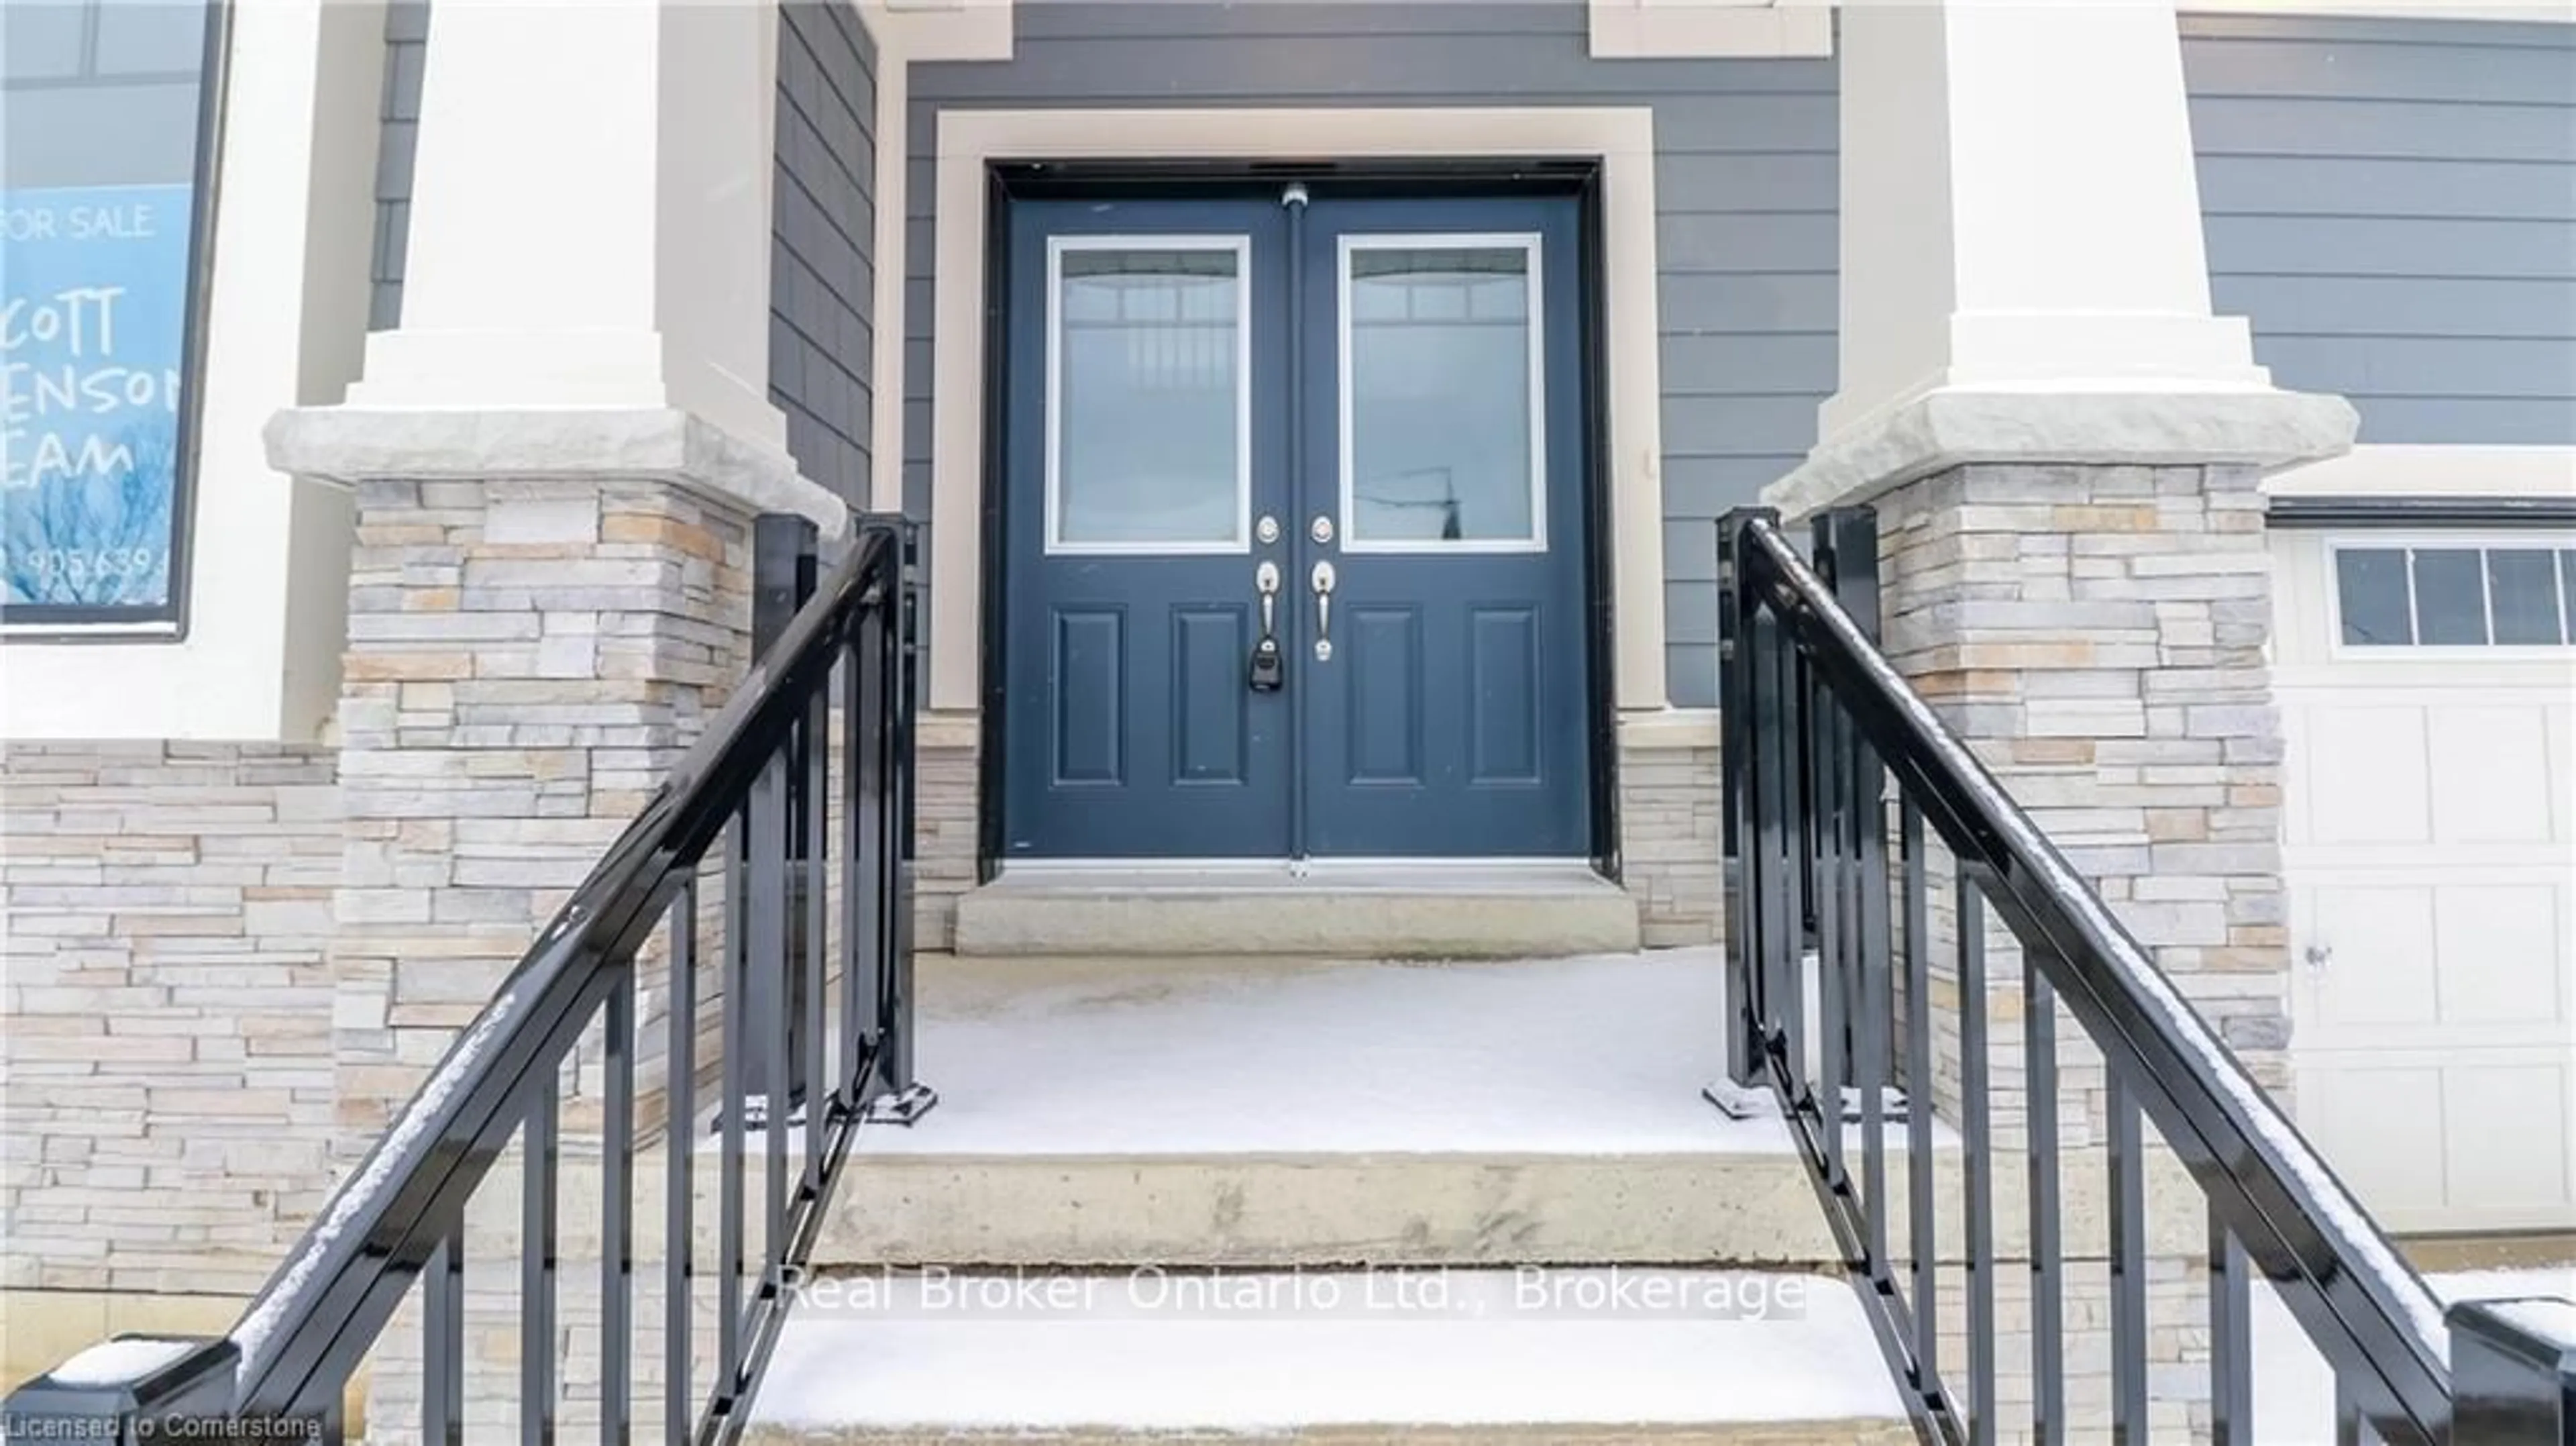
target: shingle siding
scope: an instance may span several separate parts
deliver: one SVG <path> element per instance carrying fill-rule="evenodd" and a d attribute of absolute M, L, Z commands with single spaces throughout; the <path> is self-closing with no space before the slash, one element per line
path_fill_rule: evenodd
<path fill-rule="evenodd" d="M 905 497 L 916 515 L 927 515 L 936 113 L 946 107 L 1482 106 L 1643 105 L 1655 111 L 1670 693 L 1677 704 L 1706 705 L 1714 699 L 1714 518 L 1796 465 L 1814 441 L 1815 407 L 1836 385 L 1836 68 L 1831 60 L 1595 61 L 1588 56 L 1586 7 L 1578 0 L 1519 4 L 1022 4 L 1013 60 L 922 65 L 912 72 L 908 232 Z"/>
<path fill-rule="evenodd" d="M 797 0 L 780 9 L 769 395 L 787 416 L 789 449 L 805 474 L 858 504 L 868 499 L 873 405 L 876 51 L 853 6 L 844 0 Z"/>
<path fill-rule="evenodd" d="M 428 22 L 428 0 L 397 0 L 386 8 L 385 67 L 374 200 L 376 210 L 371 277 L 370 330 L 389 329 L 399 325 Z"/>
<path fill-rule="evenodd" d="M 2252 320 L 2258 357 L 2284 386 L 2347 394 L 2360 412 L 2363 443 L 2576 444 L 2576 33 L 2561 25 L 2192 17 L 2184 21 L 2184 51 L 2215 304 Z"/>

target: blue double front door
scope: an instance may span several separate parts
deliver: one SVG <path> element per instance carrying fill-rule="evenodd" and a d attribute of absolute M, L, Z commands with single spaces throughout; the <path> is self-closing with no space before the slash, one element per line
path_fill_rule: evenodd
<path fill-rule="evenodd" d="M 1572 199 L 1342 199 L 1019 201 L 1008 212 L 1000 542 L 1004 858 L 1580 857 L 1590 853 L 1585 468 L 1576 213 Z"/>

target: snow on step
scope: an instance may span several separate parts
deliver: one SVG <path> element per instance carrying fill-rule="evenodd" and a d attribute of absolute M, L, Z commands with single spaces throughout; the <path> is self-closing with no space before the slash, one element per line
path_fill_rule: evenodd
<path fill-rule="evenodd" d="M 1842 1443 L 1902 1439 L 1901 1409 L 1856 1298 L 1838 1277 L 1634 1269 L 1506 1272 L 1239 1274 L 1214 1279 L 1153 1272 L 987 1278 L 863 1276 L 841 1297 L 810 1293 L 789 1322 L 753 1411 L 755 1432 L 845 1439 L 1061 1432 L 1114 1439 L 1125 1433 L 1284 1434 L 1362 1429 L 1562 1440 L 1622 1427 L 1656 1439 Z M 1812 1429 L 1749 1432 L 1740 1428 L 1786 1424 Z"/>
<path fill-rule="evenodd" d="M 1284 969 L 1245 959 L 1194 968 L 1052 969 L 1044 963 L 925 962 L 917 1068 L 944 1102 L 913 1129 L 863 1132 L 860 1149 L 875 1155 L 1386 1153 L 1617 1154 L 1786 1152 L 1793 1143 L 1777 1121 L 1730 1122 L 1700 1099 L 1699 1089 L 1722 1070 L 1724 963 L 1715 947 L 1554 960 L 1436 964 L 1359 963 Z"/>

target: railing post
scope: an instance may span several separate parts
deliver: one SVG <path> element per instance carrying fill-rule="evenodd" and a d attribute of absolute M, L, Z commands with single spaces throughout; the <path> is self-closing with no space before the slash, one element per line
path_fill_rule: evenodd
<path fill-rule="evenodd" d="M 0 1436 L 12 1440 L 75 1442 L 88 1446 L 140 1446 L 144 1442 L 198 1434 L 225 1441 L 283 1439 L 317 1440 L 313 1422 L 282 1421 L 263 1431 L 257 1422 L 233 1422 L 238 1349 L 229 1339 L 163 1338 L 124 1335 L 83 1350 L 60 1365 L 9 1392 L 0 1409 Z M 323 1435 L 336 1434 L 325 1419 Z"/>
<path fill-rule="evenodd" d="M 809 905 L 806 860 L 806 812 L 823 801 L 809 796 L 805 751 L 822 743 L 801 728 L 783 749 L 786 791 L 784 978 L 753 980 L 755 990 L 782 990 L 777 1017 L 787 1023 L 784 1041 L 764 1041 L 785 1048 L 788 1111 L 804 1105 L 811 1068 L 804 1031 L 793 1025 L 805 1017 L 809 1003 L 805 972 L 797 963 L 807 957 Z M 819 571 L 817 525 L 803 515 L 763 513 L 754 521 L 752 646 L 755 666 L 766 657 L 815 590 Z M 765 1118 L 765 1108 L 749 1111 L 755 1121 Z"/>
<path fill-rule="evenodd" d="M 857 521 L 861 532 L 891 530 L 901 557 L 894 598 L 894 667 L 885 720 L 890 771 L 884 782 L 884 806 L 890 815 L 892 863 L 884 927 L 889 937 L 879 1008 L 883 1075 L 888 1091 L 870 1102 L 868 1120 L 909 1125 L 937 1103 L 937 1093 L 916 1079 L 914 1071 L 914 985 L 913 968 L 915 845 L 915 733 L 919 691 L 920 622 L 924 614 L 918 525 L 901 514 L 866 514 Z"/>
<path fill-rule="evenodd" d="M 1737 1119 L 1768 1112 L 1772 1103 L 1764 1060 L 1765 997 L 1764 930 L 1777 924 L 1765 918 L 1765 867 L 1761 860 L 1764 821 L 1756 773 L 1758 689 L 1771 660 L 1761 644 L 1777 634 L 1767 630 L 1743 572 L 1742 533 L 1752 521 L 1777 519 L 1770 509 L 1734 509 L 1718 520 L 1716 541 L 1718 574 L 1722 893 L 1727 1017 L 1723 1024 L 1724 1075 L 1702 1091 L 1707 1100 Z"/>
<path fill-rule="evenodd" d="M 2556 1298 L 2457 1302 L 2447 1311 L 2454 1404 L 2452 1446 L 2576 1446 L 2576 1304 Z"/>

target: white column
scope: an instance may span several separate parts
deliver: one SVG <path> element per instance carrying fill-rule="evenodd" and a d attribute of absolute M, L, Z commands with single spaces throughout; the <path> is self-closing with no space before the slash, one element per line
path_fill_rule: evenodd
<path fill-rule="evenodd" d="M 783 446 L 784 420 L 766 398 L 776 46 L 775 0 L 712 4 L 672 0 L 443 0 L 431 9 L 400 328 L 370 339 L 364 381 L 349 393 L 352 408 L 532 409 L 601 408 L 677 409 L 769 449 Z"/>
<path fill-rule="evenodd" d="M 1841 390 L 1821 408 L 1817 466 L 1832 466 L 1857 448 L 1873 458 L 1841 481 L 1894 463 L 1885 433 L 1910 430 L 1915 450 L 1975 452 L 1961 419 L 2030 412 L 2033 394 L 2054 397 L 2052 415 L 2126 433 L 2119 446 L 2098 437 L 2094 455 L 2159 455 L 2157 431 L 2188 411 L 2203 431 L 2209 415 L 2326 422 L 2341 407 L 2247 408 L 2251 398 L 2279 398 L 2253 357 L 2246 322 L 2212 313 L 2175 14 L 2169 0 L 1864 0 L 1844 7 L 1841 23 Z M 2297 426 L 2265 443 L 2238 436 L 2217 451 L 2259 461 L 2329 443 Z M 2131 401 L 2110 409 L 2102 397 L 2201 397 L 2188 408 Z M 2066 411 L 2068 393 L 2097 399 Z M 2006 444 L 1986 425 L 1982 443 Z"/>

